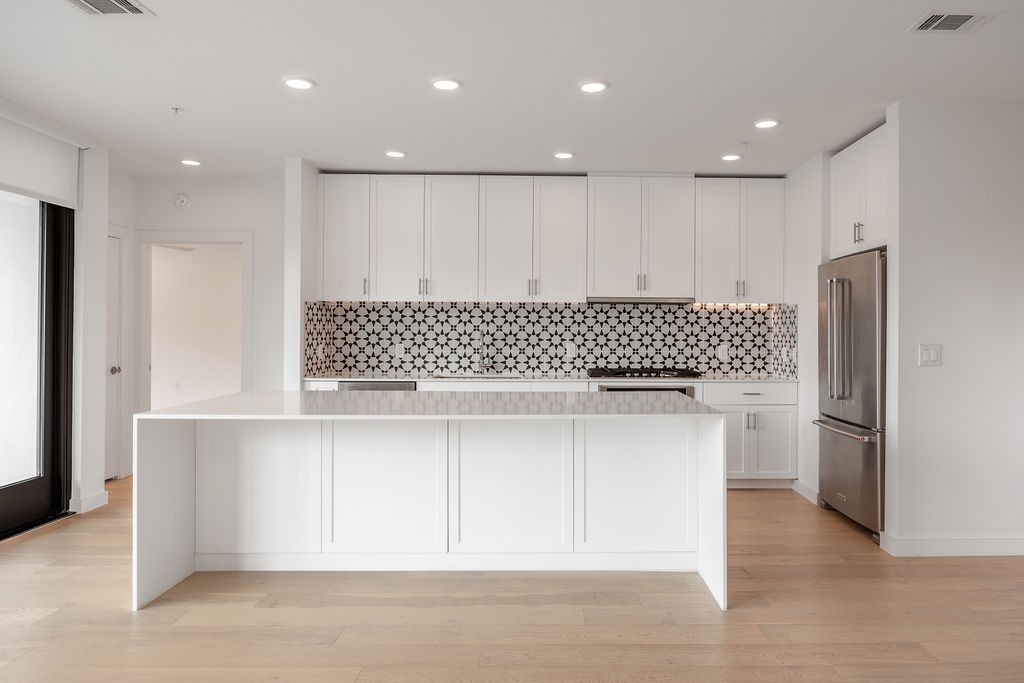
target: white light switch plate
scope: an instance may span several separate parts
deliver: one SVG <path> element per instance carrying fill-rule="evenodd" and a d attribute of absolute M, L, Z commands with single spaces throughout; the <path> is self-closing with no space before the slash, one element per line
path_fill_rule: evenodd
<path fill-rule="evenodd" d="M 918 365 L 921 367 L 937 367 L 941 366 L 941 344 L 922 344 L 918 346 Z"/>

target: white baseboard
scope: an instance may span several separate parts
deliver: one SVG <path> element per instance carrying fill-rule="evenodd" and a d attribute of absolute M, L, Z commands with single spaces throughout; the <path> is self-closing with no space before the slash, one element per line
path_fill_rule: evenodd
<path fill-rule="evenodd" d="M 517 553 L 513 554 L 453 553 L 394 554 L 292 553 L 195 553 L 195 571 L 487 571 L 491 570 L 514 571 L 565 571 L 588 570 L 617 571 L 658 571 L 697 572 L 698 554 L 694 552 L 652 552 L 648 553 Z"/>
<path fill-rule="evenodd" d="M 100 491 L 86 496 L 72 497 L 69 502 L 70 510 L 77 513 L 85 513 L 103 506 L 107 504 L 109 496 L 105 489 Z"/>
<path fill-rule="evenodd" d="M 793 481 L 792 489 L 813 504 L 817 505 L 818 501 L 818 490 L 811 487 L 805 483 L 798 479 Z"/>
<path fill-rule="evenodd" d="M 727 488 L 732 489 L 788 489 L 792 488 L 793 480 L 787 479 L 727 479 Z"/>
<path fill-rule="evenodd" d="M 1024 556 L 1024 538 L 900 538 L 883 531 L 880 537 L 880 547 L 892 555 L 898 557 L 936 557 L 959 556 Z"/>

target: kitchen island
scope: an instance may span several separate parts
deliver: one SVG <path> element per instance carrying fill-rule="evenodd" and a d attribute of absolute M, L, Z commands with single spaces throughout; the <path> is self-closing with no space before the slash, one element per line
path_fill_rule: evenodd
<path fill-rule="evenodd" d="M 726 607 L 724 416 L 703 404 L 674 392 L 597 393 L 577 392 L 246 392 L 135 416 L 132 608 L 140 609 L 195 571 L 240 570 L 590 570 L 697 571 L 722 609 Z"/>

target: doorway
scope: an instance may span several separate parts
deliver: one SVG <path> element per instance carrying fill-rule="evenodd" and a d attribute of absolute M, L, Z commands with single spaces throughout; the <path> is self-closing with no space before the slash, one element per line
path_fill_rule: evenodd
<path fill-rule="evenodd" d="M 68 513 L 70 495 L 72 314 L 74 227 L 74 211 L 6 191 L 0 191 L 0 377 L 4 378 L 0 389 L 0 539 Z"/>
<path fill-rule="evenodd" d="M 241 391 L 243 386 L 243 245 L 239 243 L 153 243 L 149 250 L 149 405 L 153 410 Z"/>

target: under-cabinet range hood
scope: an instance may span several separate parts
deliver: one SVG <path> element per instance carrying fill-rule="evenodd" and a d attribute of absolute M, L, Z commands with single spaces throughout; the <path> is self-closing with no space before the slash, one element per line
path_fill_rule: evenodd
<path fill-rule="evenodd" d="M 694 297 L 640 297 L 618 296 L 595 297 L 587 296 L 587 303 L 638 303 L 661 304 L 691 304 L 695 303 Z"/>

